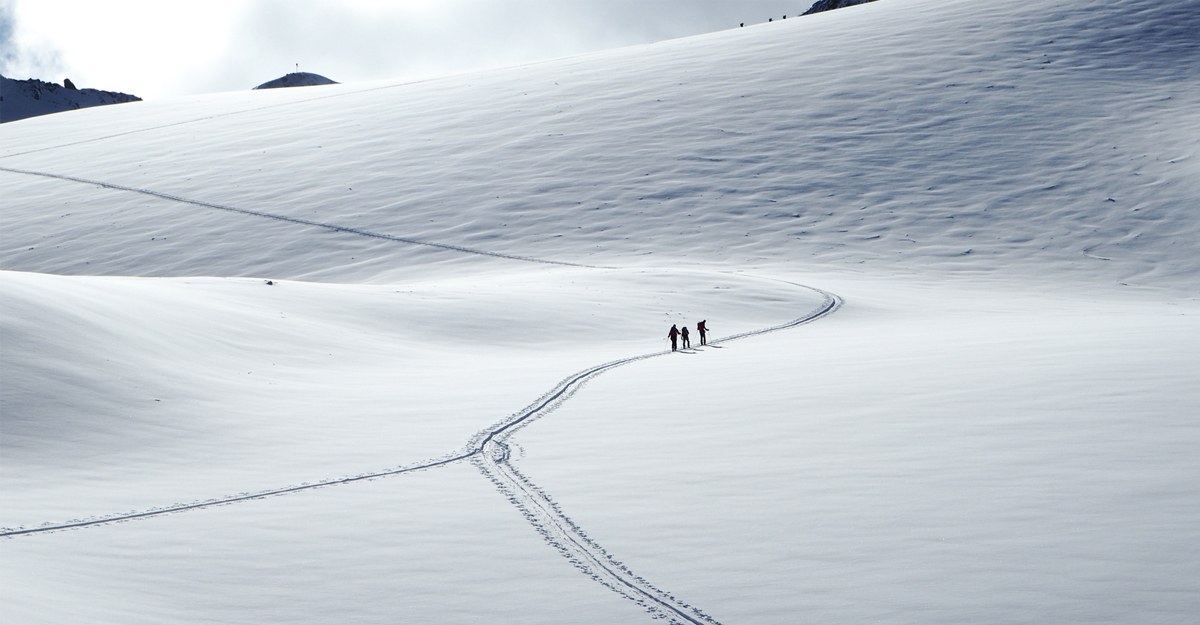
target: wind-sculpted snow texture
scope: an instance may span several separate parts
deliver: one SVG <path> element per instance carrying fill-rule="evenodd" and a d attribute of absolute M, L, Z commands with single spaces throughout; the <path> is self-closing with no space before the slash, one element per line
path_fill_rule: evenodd
<path fill-rule="evenodd" d="M 216 204 L 176 196 L 145 189 L 128 187 L 97 181 L 43 172 L 38 172 L 0 167 L 0 171 L 38 176 L 92 185 L 103 188 L 138 193 L 171 201 L 281 221 L 367 237 L 444 249 L 454 251 L 506 259 L 540 263 L 582 267 L 594 267 L 588 265 L 497 253 L 451 245 L 419 240 L 362 230 L 355 228 L 272 214 Z"/>
<path fill-rule="evenodd" d="M 1189 208 L 1200 191 L 1198 14 L 1195 2 L 1077 0 L 1067 3 L 896 1 L 875 3 L 708 35 L 497 71 L 408 84 L 343 85 L 216 95 L 77 112 L 47 133 L 42 118 L 0 128 L 0 158 L 7 167 L 77 177 L 284 216 L 339 224 L 498 253 L 588 263 L 591 255 L 642 263 L 666 258 L 738 264 L 803 263 L 808 266 L 950 271 L 1010 275 L 1051 272 L 1132 284 L 1181 285 L 1200 275 L 1200 223 Z M 52 190 L 31 181 L 10 183 L 4 267 L 21 270 L 114 275 L 275 275 L 327 280 L 401 279 L 418 250 L 364 249 L 351 268 L 318 256 L 292 260 L 288 275 L 256 254 L 261 248 L 247 231 L 221 231 L 230 253 L 211 258 L 194 252 L 220 224 L 151 203 Z M 45 205 L 70 206 L 51 234 L 32 215 Z M 181 260 L 152 267 L 129 258 L 146 252 Z M 165 236 L 150 241 L 135 224 L 149 221 Z M 83 260 L 60 249 L 104 251 Z"/>

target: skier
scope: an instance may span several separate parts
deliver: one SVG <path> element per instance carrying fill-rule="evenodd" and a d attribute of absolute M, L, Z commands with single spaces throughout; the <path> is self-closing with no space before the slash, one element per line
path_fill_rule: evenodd
<path fill-rule="evenodd" d="M 681 335 L 683 348 L 686 349 L 690 348 L 689 331 L 688 327 L 685 325 L 680 332 Z"/>
<path fill-rule="evenodd" d="M 672 352 L 677 351 L 677 338 L 680 333 L 675 324 L 673 324 L 668 334 L 671 342 Z"/>
<path fill-rule="evenodd" d="M 702 320 L 702 321 L 698 323 L 697 327 L 700 337 L 700 345 L 707 345 L 706 336 L 707 329 L 706 324 L 706 320 Z"/>

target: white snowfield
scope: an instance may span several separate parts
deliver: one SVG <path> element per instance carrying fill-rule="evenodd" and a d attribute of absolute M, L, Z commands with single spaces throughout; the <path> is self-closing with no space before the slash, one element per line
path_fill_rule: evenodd
<path fill-rule="evenodd" d="M 580 623 L 1013 622 L 1193 623 L 1200 606 L 1200 105 L 1200 1 L 1068 0 L 1061 2 L 888 0 L 664 43 L 416 83 L 349 84 L 228 93 L 88 109 L 0 125 L 0 557 L 0 618 L 6 623 Z M 666 330 L 707 319 L 713 345 L 670 354 Z"/>

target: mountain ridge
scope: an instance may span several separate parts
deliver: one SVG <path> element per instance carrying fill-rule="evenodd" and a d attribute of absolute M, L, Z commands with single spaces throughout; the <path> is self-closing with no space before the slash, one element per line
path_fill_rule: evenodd
<path fill-rule="evenodd" d="M 78 90 L 67 78 L 62 85 L 37 79 L 16 80 L 0 75 L 0 124 L 38 116 L 90 107 L 140 101 L 143 99 L 133 95 L 88 88 Z"/>

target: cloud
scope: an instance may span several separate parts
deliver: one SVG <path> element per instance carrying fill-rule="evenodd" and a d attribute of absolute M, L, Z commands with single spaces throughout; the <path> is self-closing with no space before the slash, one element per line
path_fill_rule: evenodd
<path fill-rule="evenodd" d="M 0 0 L 0 74 L 15 79 L 36 78 L 56 82 L 61 82 L 65 67 L 60 50 L 41 40 L 32 46 L 21 41 L 16 15 L 15 4 L 12 0 Z"/>
<path fill-rule="evenodd" d="M 0 1 L 0 73 L 7 74 L 8 65 L 16 59 L 15 20 L 15 12 L 11 2 L 7 1 Z"/>
<path fill-rule="evenodd" d="M 202 75 L 187 77 L 191 84 L 175 86 L 172 91 L 189 93 L 246 89 L 299 68 L 345 82 L 393 78 L 413 79 L 483 68 L 522 63 L 733 28 L 741 22 L 754 23 L 785 14 L 800 15 L 812 2 L 779 1 L 739 2 L 712 0 L 579 0 L 567 3 L 538 0 L 449 0 L 423 3 L 335 2 L 328 0 L 257 0 L 248 4 L 218 60 L 204 68 Z"/>

